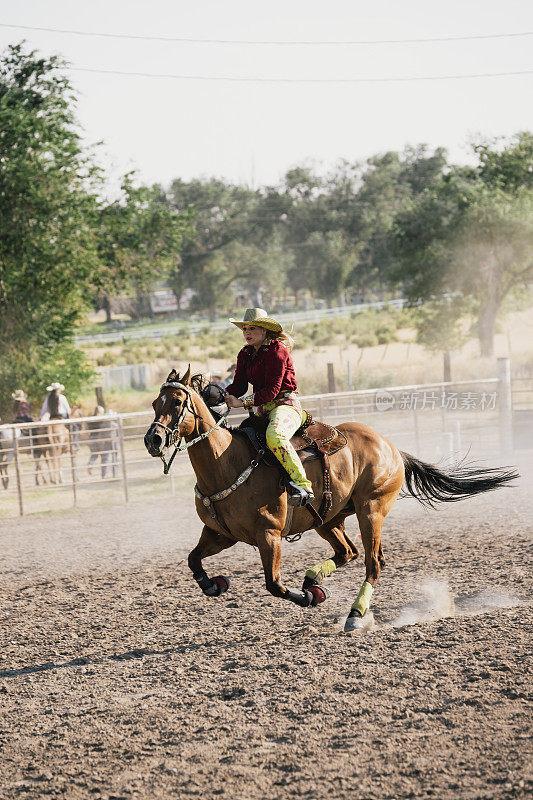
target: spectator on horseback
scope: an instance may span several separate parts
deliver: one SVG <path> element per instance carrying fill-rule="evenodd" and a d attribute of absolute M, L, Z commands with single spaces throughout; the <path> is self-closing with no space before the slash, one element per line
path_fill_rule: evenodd
<path fill-rule="evenodd" d="M 40 420 L 57 419 L 66 419 L 70 418 L 71 412 L 70 406 L 66 398 L 62 393 L 65 387 L 58 382 L 54 382 L 49 386 L 45 388 L 48 394 L 43 403 L 40 413 Z"/>
<path fill-rule="evenodd" d="M 12 398 L 14 401 L 13 410 L 14 423 L 32 422 L 33 418 L 31 415 L 31 408 L 27 396 L 23 390 L 18 389 L 12 394 Z"/>
<path fill-rule="evenodd" d="M 242 321 L 231 318 L 230 322 L 242 330 L 247 345 L 239 352 L 233 382 L 226 387 L 226 404 L 231 408 L 243 407 L 251 412 L 254 406 L 259 415 L 268 417 L 266 436 L 267 444 L 292 478 L 289 484 L 289 504 L 298 506 L 304 505 L 314 499 L 311 482 L 307 478 L 301 462 L 290 440 L 302 423 L 302 407 L 296 395 L 297 387 L 294 367 L 291 355 L 292 339 L 284 332 L 281 324 L 268 316 L 265 310 L 258 308 L 248 308 Z M 250 382 L 254 393 L 244 396 Z"/>

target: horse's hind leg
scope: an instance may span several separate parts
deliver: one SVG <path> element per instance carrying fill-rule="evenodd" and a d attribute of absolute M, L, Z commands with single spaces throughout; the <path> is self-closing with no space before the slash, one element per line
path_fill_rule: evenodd
<path fill-rule="evenodd" d="M 220 534 L 207 526 L 204 526 L 198 543 L 188 556 L 188 564 L 193 574 L 193 577 L 198 584 L 205 595 L 215 597 L 225 592 L 229 587 L 229 580 L 223 576 L 217 576 L 212 579 L 209 578 L 202 565 L 202 560 L 234 545 L 236 542 Z"/>
<path fill-rule="evenodd" d="M 334 556 L 307 570 L 305 576 L 302 588 L 304 591 L 312 586 L 320 585 L 324 579 L 330 575 L 338 568 L 346 564 L 358 556 L 358 549 L 345 532 L 344 522 L 345 514 L 339 514 L 323 526 L 316 528 L 317 533 L 331 545 L 334 551 Z"/>
<path fill-rule="evenodd" d="M 397 497 L 399 491 L 393 491 L 381 497 L 362 503 L 357 509 L 357 514 L 365 555 L 366 576 L 358 595 L 352 606 L 345 625 L 345 632 L 363 627 L 361 619 L 369 608 L 372 595 L 382 569 L 385 564 L 381 542 L 381 533 L 385 517 L 391 508 Z"/>

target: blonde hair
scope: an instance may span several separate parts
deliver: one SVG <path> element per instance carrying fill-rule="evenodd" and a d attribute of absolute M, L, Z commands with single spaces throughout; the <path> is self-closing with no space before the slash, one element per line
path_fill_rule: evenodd
<path fill-rule="evenodd" d="M 275 332 L 268 330 L 266 332 L 266 341 L 271 342 L 269 341 L 277 340 L 283 343 L 287 348 L 289 352 L 291 352 L 295 343 L 295 341 L 292 336 L 284 331 Z"/>

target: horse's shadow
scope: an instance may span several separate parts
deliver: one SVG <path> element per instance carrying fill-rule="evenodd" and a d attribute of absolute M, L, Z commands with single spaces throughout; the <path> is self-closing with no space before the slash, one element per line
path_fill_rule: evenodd
<path fill-rule="evenodd" d="M 191 644 L 175 647 L 171 647 L 161 650 L 154 650 L 147 648 L 137 648 L 121 653 L 100 657 L 96 657 L 90 658 L 81 656 L 62 663 L 57 663 L 52 661 L 48 661 L 41 664 L 30 665 L 14 669 L 0 669 L 0 678 L 7 678 L 46 672 L 53 670 L 73 667 L 104 664 L 109 661 L 124 661 L 143 658 L 145 656 L 154 656 L 179 654 L 200 649 L 204 646 Z"/>

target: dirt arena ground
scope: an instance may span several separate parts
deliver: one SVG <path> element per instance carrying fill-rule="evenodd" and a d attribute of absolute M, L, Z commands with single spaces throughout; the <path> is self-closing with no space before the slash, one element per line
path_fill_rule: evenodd
<path fill-rule="evenodd" d="M 384 529 L 385 570 L 373 599 L 374 629 L 351 636 L 341 632 L 342 621 L 364 577 L 362 560 L 348 566 L 329 579 L 332 597 L 318 609 L 303 610 L 270 597 L 265 590 L 257 551 L 241 544 L 205 563 L 210 574 L 227 574 L 233 582 L 229 593 L 213 601 L 200 595 L 183 560 L 201 530 L 190 499 L 0 522 L 0 567 L 3 575 L 0 680 L 1 798 L 232 798 L 305 798 L 309 800 L 431 798 L 449 800 L 527 797 L 532 790 L 529 710 L 531 667 L 527 659 L 532 617 L 531 596 L 532 470 L 525 468 L 519 486 L 428 512 L 411 500 L 399 500 Z M 329 555 L 328 545 L 311 532 L 295 545 L 284 545 L 284 580 L 299 587 L 305 570 Z"/>

